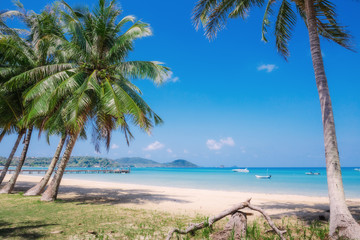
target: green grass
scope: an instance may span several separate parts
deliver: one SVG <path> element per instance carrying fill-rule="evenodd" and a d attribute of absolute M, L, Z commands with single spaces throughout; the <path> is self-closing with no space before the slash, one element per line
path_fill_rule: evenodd
<path fill-rule="evenodd" d="M 182 215 L 174 215 L 158 211 L 125 208 L 120 205 L 103 204 L 63 201 L 59 200 L 55 202 L 41 202 L 39 197 L 25 197 L 20 194 L 14 194 L 10 195 L 0 195 L 0 239 L 164 239 L 171 228 L 175 227 L 184 229 L 192 222 L 201 222 L 208 218 L 204 216 L 191 217 Z M 327 239 L 327 223 L 314 222 L 310 224 L 306 224 L 298 220 L 285 218 L 276 221 L 277 226 L 288 231 L 287 239 L 315 239 Z M 261 240 L 280 239 L 272 232 L 265 233 L 270 228 L 261 217 L 248 223 L 247 234 L 247 239 L 252 239 Z M 207 228 L 197 231 L 195 235 L 191 235 L 174 237 L 173 239 L 211 239 L 211 234 L 221 229 L 227 221 L 224 219 L 211 228 Z"/>

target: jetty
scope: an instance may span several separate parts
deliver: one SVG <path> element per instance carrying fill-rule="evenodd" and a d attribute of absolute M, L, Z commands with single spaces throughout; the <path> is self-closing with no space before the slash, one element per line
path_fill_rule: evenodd
<path fill-rule="evenodd" d="M 63 172 L 66 174 L 124 174 L 132 172 L 130 168 L 122 168 L 120 169 L 71 169 L 67 170 L 67 169 Z M 36 174 L 45 174 L 47 171 L 47 169 L 24 169 L 19 173 Z M 10 174 L 14 172 L 16 170 L 14 169 L 9 169 L 8 172 Z M 2 170 L 3 169 L 0 169 L 0 173 Z"/>

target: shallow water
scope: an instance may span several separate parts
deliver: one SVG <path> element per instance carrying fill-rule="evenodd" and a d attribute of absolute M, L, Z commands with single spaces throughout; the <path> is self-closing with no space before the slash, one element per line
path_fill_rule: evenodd
<path fill-rule="evenodd" d="M 77 179 L 101 181 L 106 182 L 127 183 L 162 186 L 215 190 L 238 191 L 266 193 L 289 194 L 293 194 L 313 196 L 327 196 L 326 168 L 248 168 L 250 173 L 242 173 L 232 172 L 232 168 L 136 168 L 132 168 L 130 174 L 65 174 L 64 177 L 70 179 Z M 351 198 L 360 198 L 360 172 L 353 169 L 355 168 L 342 168 L 342 173 L 346 197 Z M 267 173 L 273 176 L 271 179 L 257 179 L 254 175 L 266 175 Z M 307 171 L 320 172 L 320 175 L 304 175 Z"/>

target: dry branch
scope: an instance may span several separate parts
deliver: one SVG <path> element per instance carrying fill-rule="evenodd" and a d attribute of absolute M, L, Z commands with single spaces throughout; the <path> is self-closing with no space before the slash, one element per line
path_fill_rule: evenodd
<path fill-rule="evenodd" d="M 273 230 L 280 236 L 281 240 L 286 240 L 284 236 L 283 238 L 283 234 L 287 232 L 284 230 L 280 230 L 276 227 L 274 223 L 271 219 L 269 215 L 260 208 L 254 206 L 249 203 L 247 207 L 255 211 L 257 211 L 261 213 L 265 218 L 268 223 Z"/>
<path fill-rule="evenodd" d="M 247 207 L 255 211 L 257 211 L 261 213 L 274 231 L 279 235 L 282 240 L 286 240 L 284 236 L 282 235 L 287 231 L 282 231 L 277 228 L 271 219 L 268 214 L 267 214 L 260 208 L 253 206 L 250 204 L 251 198 L 243 202 L 238 204 L 229 209 L 225 210 L 219 214 L 210 218 L 206 221 L 199 223 L 195 223 L 197 224 L 192 223 L 184 230 L 182 230 L 175 228 L 169 231 L 168 235 L 166 239 L 166 240 L 170 240 L 172 236 L 174 233 L 185 234 L 191 233 L 203 228 L 212 226 L 214 223 L 231 214 L 233 214 L 240 210 L 245 208 Z"/>

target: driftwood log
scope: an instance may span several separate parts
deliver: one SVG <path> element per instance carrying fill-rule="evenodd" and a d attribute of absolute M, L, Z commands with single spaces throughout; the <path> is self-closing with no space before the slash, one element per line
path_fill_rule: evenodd
<path fill-rule="evenodd" d="M 223 230 L 215 233 L 211 235 L 211 239 L 214 240 L 218 240 L 239 239 L 244 239 L 246 235 L 247 224 L 247 220 L 246 213 L 245 213 L 238 211 L 233 214 L 228 222 L 225 226 Z"/>
<path fill-rule="evenodd" d="M 246 215 L 238 210 L 246 208 L 259 212 L 263 215 L 270 226 L 279 236 L 283 240 L 287 239 L 282 235 L 287 232 L 284 230 L 279 230 L 271 219 L 268 214 L 261 209 L 250 204 L 251 198 L 243 202 L 238 204 L 224 211 L 217 215 L 213 216 L 206 221 L 199 223 L 192 223 L 184 230 L 179 229 L 175 228 L 169 231 L 168 235 L 166 240 L 170 240 L 174 233 L 185 234 L 191 233 L 203 228 L 207 227 L 211 227 L 214 223 L 229 215 L 232 215 L 231 219 L 225 227 L 226 228 L 222 231 L 226 236 L 234 230 L 237 237 L 236 239 L 241 239 L 241 237 L 245 237 L 246 231 Z M 212 238 L 219 237 L 215 239 L 221 239 L 220 235 L 214 234 Z M 227 230 L 231 227 L 230 232 Z M 245 224 L 243 223 L 245 219 Z"/>

